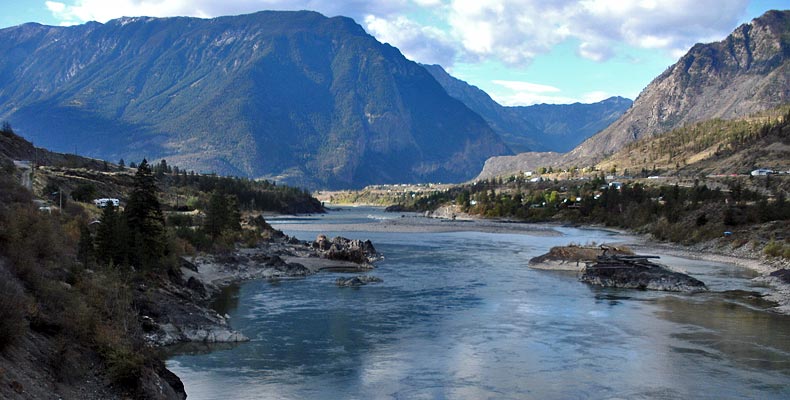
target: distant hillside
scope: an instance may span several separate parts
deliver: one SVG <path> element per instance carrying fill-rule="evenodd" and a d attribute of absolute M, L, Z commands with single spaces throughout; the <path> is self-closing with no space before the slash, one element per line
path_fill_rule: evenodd
<path fill-rule="evenodd" d="M 744 174 L 758 168 L 766 168 L 784 171 L 790 169 L 790 104 L 745 118 L 730 120 L 715 119 L 686 126 L 656 137 L 648 137 L 632 143 L 598 164 L 598 168 L 605 171 L 616 170 L 623 174 L 627 170 L 629 175 L 638 174 L 642 171 L 651 174 L 680 174 L 686 176 L 697 176 L 711 174 Z"/>
<path fill-rule="evenodd" d="M 360 187 L 370 183 L 466 180 L 472 177 L 489 156 L 509 154 L 510 150 L 480 117 L 448 94 L 424 68 L 404 58 L 396 48 L 378 42 L 351 19 L 306 12 L 268 12 L 210 19 L 186 18 L 127 18 L 70 27 L 57 27 L 27 24 L 0 31 L 0 120 L 8 120 L 28 139 L 43 147 L 109 159 L 163 158 L 189 169 L 252 177 L 263 177 L 311 187 Z"/>
<path fill-rule="evenodd" d="M 723 41 L 707 44 L 697 44 L 675 64 L 651 82 L 634 101 L 633 106 L 614 123 L 566 154 L 560 155 L 525 153 L 509 157 L 495 157 L 487 161 L 479 178 L 487 178 L 498 174 L 530 170 L 542 165 L 586 166 L 593 165 L 608 155 L 641 138 L 659 135 L 691 123 L 718 118 L 729 119 L 743 117 L 790 102 L 790 11 L 770 11 L 748 24 L 741 25 Z"/>
<path fill-rule="evenodd" d="M 631 100 L 620 97 L 612 97 L 597 103 L 587 104 L 577 103 L 564 105 L 544 104 L 530 106 L 508 107 L 500 105 L 482 90 L 450 75 L 440 65 L 423 65 L 445 89 L 453 97 L 460 100 L 471 109 L 481 115 L 515 153 L 530 151 L 544 151 L 565 152 L 572 149 L 586 139 L 607 127 L 624 113 L 632 104 Z"/>
<path fill-rule="evenodd" d="M 38 165 L 42 165 L 58 167 L 65 167 L 97 169 L 103 169 L 106 163 L 101 160 L 93 159 L 70 154 L 57 153 L 44 149 L 35 147 L 32 143 L 19 136 L 15 133 L 10 125 L 5 125 L 0 128 L 0 165 L 12 165 L 13 160 L 25 161 L 29 161 Z"/>

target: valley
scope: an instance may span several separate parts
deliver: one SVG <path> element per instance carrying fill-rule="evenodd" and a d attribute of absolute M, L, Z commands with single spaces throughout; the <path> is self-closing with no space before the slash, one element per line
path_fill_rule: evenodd
<path fill-rule="evenodd" d="M 663 32 L 633 31 L 614 15 L 639 16 L 644 4 L 589 9 L 596 2 L 569 2 L 560 10 L 543 3 L 512 21 L 506 11 L 522 3 L 480 4 L 477 14 L 455 3 L 409 2 L 387 5 L 400 13 L 407 4 L 415 14 L 363 14 L 382 5 L 335 4 L 356 14 L 292 10 L 216 13 L 237 3 L 216 4 L 217 9 L 122 17 L 110 12 L 98 22 L 78 19 L 90 4 L 46 2 L 53 15 L 71 15 L 60 27 L 33 22 L 0 28 L 0 272 L 0 398 L 126 399 L 303 398 L 690 398 L 694 397 L 787 398 L 790 288 L 790 10 L 762 10 L 749 22 L 728 21 L 727 32 L 666 18 L 664 5 L 644 12 Z M 616 95 L 627 74 L 602 82 L 602 66 L 637 69 L 656 61 L 659 47 L 675 61 L 637 94 Z M 536 268 L 532 260 L 574 248 L 585 257 L 552 260 L 561 268 Z M 524 33 L 535 12 L 556 30 L 533 37 Z M 603 282 L 608 268 L 640 267 L 613 275 L 631 282 Z"/>

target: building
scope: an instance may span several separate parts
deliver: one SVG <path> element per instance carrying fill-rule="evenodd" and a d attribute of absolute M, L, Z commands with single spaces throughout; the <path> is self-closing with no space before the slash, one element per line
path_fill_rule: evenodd
<path fill-rule="evenodd" d="M 776 174 L 776 171 L 770 169 L 764 168 L 760 168 L 755 170 L 751 171 L 751 176 L 766 176 L 772 174 Z"/>

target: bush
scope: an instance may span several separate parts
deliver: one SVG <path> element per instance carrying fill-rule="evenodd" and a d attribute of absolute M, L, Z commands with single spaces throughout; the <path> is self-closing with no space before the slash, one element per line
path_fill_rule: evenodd
<path fill-rule="evenodd" d="M 25 313 L 27 302 L 24 292 L 16 277 L 6 269 L 4 265 L 0 264 L 0 350 L 4 349 L 25 334 L 28 325 Z"/>
<path fill-rule="evenodd" d="M 766 255 L 770 257 L 777 257 L 790 258 L 790 246 L 786 246 L 781 242 L 777 242 L 772 239 L 764 248 L 763 250 Z"/>
<path fill-rule="evenodd" d="M 79 185 L 71 192 L 71 196 L 73 200 L 86 203 L 92 201 L 96 196 L 97 190 L 95 186 L 91 183 L 84 183 Z"/>

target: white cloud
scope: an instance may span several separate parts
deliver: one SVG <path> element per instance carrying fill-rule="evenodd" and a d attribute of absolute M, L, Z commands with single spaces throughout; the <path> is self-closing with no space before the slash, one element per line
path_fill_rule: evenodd
<path fill-rule="evenodd" d="M 500 104 L 504 106 L 526 106 L 538 104 L 568 104 L 577 102 L 580 100 L 570 97 L 545 95 L 537 93 L 523 92 L 518 92 L 504 95 L 500 94 L 492 94 L 492 98 Z"/>
<path fill-rule="evenodd" d="M 491 82 L 511 90 L 516 91 L 528 92 L 537 93 L 556 92 L 560 92 L 560 89 L 553 86 L 521 81 L 495 80 Z"/>
<path fill-rule="evenodd" d="M 389 16 L 415 6 L 407 0 L 357 0 L 335 1 L 306 0 L 149 0 L 65 0 L 60 8 L 54 9 L 47 4 L 48 8 L 56 18 L 83 22 L 92 21 L 105 22 L 111 19 L 127 16 L 169 17 L 174 16 L 212 17 L 256 12 L 263 10 L 314 10 L 329 16 L 348 16 L 360 21 L 368 14 L 383 15 Z"/>
<path fill-rule="evenodd" d="M 612 97 L 612 95 L 604 91 L 593 91 L 583 94 L 580 103 L 594 103 L 599 102 L 608 98 Z"/>
<path fill-rule="evenodd" d="M 46 0 L 45 5 L 47 9 L 54 13 L 59 13 L 64 11 L 66 6 L 64 3 L 52 1 L 47 1 Z"/>
<path fill-rule="evenodd" d="M 623 43 L 636 47 L 662 49 L 672 54 L 685 50 L 698 41 L 720 40 L 730 32 L 748 5 L 748 0 L 653 0 L 633 1 L 611 0 L 560 0 L 548 2 L 540 0 L 493 0 L 482 2 L 475 0 L 452 0 L 446 17 L 452 31 L 468 54 L 480 59 L 495 58 L 511 65 L 526 64 L 538 54 L 546 53 L 556 45 L 570 38 L 577 39 L 580 43 L 577 53 L 581 56 L 596 61 L 603 61 L 613 56 L 616 45 Z"/>
<path fill-rule="evenodd" d="M 524 106 L 543 103 L 550 104 L 589 103 L 594 103 L 611 97 L 610 94 L 604 91 L 595 91 L 583 93 L 580 98 L 571 97 L 563 94 L 561 89 L 550 85 L 521 81 L 494 80 L 491 82 L 505 89 L 503 90 L 491 90 L 490 94 L 494 100 L 503 105 L 508 106 Z"/>
<path fill-rule="evenodd" d="M 547 53 L 556 45 L 570 39 L 578 40 L 577 55 L 595 61 L 604 61 L 613 56 L 620 45 L 663 50 L 672 55 L 682 54 L 696 42 L 719 40 L 728 34 L 745 12 L 749 0 L 552 0 L 352 0 L 340 1 L 306 0 L 63 0 L 45 2 L 47 8 L 62 22 L 70 24 L 94 20 L 102 22 L 123 16 L 186 16 L 209 17 L 247 13 L 263 10 L 314 10 L 329 16 L 346 15 L 364 24 L 379 40 L 389 42 L 417 61 L 438 63 L 451 68 L 453 60 L 476 61 L 494 59 L 511 66 L 525 65 L 538 55 Z M 423 21 L 432 21 L 430 26 Z"/>
<path fill-rule="evenodd" d="M 456 57 L 458 50 L 457 46 L 445 32 L 437 28 L 429 26 L 423 26 L 402 16 L 391 19 L 380 18 L 369 14 L 364 20 L 365 25 L 369 33 L 375 36 L 379 41 L 391 44 L 399 48 L 406 57 L 416 61 L 428 64 L 452 65 Z"/>

